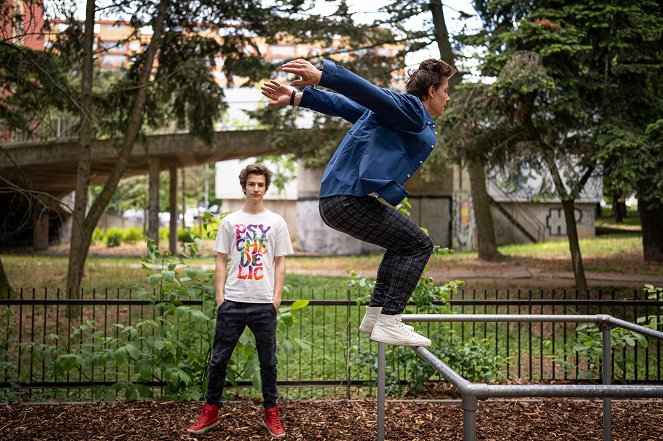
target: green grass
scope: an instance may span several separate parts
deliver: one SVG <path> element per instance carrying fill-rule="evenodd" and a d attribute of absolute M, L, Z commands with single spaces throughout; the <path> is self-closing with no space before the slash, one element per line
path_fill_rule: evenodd
<path fill-rule="evenodd" d="M 629 234 L 620 234 L 618 235 L 601 236 L 592 238 L 580 239 L 579 243 L 583 257 L 605 257 L 628 253 L 642 253 L 642 239 Z M 506 255 L 524 257 L 532 257 L 536 258 L 553 256 L 560 257 L 567 257 L 570 255 L 569 244 L 567 240 L 553 242 L 520 244 L 510 245 L 499 247 L 500 252 Z"/>

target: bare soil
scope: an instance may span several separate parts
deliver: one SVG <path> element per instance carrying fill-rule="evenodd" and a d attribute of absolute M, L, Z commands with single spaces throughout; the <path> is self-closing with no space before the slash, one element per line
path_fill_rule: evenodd
<path fill-rule="evenodd" d="M 229 402 L 220 410 L 220 425 L 203 435 L 191 435 L 184 430 L 196 420 L 203 406 L 197 402 L 159 402 L 155 401 L 73 404 L 16 404 L 0 406 L 0 439 L 5 440 L 215 440 L 267 440 L 271 438 L 260 424 L 261 407 L 259 402 L 245 400 Z M 477 415 L 477 437 L 481 440 L 602 440 L 602 407 L 599 401 L 550 399 L 541 401 L 489 401 L 480 403 Z M 367 400 L 353 401 L 289 401 L 281 403 L 281 417 L 288 436 L 284 439 L 299 440 L 317 440 L 372 441 L 376 439 L 376 402 Z M 393 441 L 462 440 L 463 413 L 460 402 L 391 401 L 387 403 L 385 439 Z M 663 400 L 637 401 L 612 401 L 613 439 L 627 441 L 663 440 Z"/>

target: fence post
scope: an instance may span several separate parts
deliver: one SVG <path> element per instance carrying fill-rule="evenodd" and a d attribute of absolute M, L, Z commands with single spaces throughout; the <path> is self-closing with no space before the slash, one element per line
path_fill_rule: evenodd
<path fill-rule="evenodd" d="M 385 369 L 386 361 L 385 350 L 386 344 L 382 342 L 378 342 L 378 374 L 377 397 L 377 441 L 384 441 L 385 437 Z"/>
<path fill-rule="evenodd" d="M 476 396 L 470 393 L 462 393 L 463 417 L 463 441 L 476 441 L 476 413 L 478 405 L 478 400 Z"/>
<path fill-rule="evenodd" d="M 611 324 L 605 323 L 601 323 L 602 335 L 602 382 L 605 386 L 611 384 L 612 370 L 612 358 L 611 335 Z M 603 398 L 603 437 L 604 441 L 612 441 L 611 424 L 611 398 Z"/>

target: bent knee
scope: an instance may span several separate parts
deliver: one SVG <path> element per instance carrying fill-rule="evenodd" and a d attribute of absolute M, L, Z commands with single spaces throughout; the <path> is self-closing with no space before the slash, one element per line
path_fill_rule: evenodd
<path fill-rule="evenodd" d="M 421 250 L 421 254 L 423 254 L 429 256 L 431 255 L 434 249 L 434 244 L 431 238 L 427 235 L 422 233 L 420 237 L 419 243 L 419 247 L 417 247 Z"/>

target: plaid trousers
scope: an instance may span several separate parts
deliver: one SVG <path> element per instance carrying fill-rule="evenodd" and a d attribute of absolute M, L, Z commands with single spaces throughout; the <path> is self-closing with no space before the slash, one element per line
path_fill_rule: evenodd
<path fill-rule="evenodd" d="M 393 315 L 402 313 L 424 270 L 433 250 L 433 242 L 411 219 L 398 211 L 385 205 L 372 196 L 357 196 L 339 195 L 320 199 L 319 210 L 323 221 L 330 227 L 363 241 L 383 247 L 386 251 L 380 264 L 370 306 L 382 306 L 382 314 Z"/>

